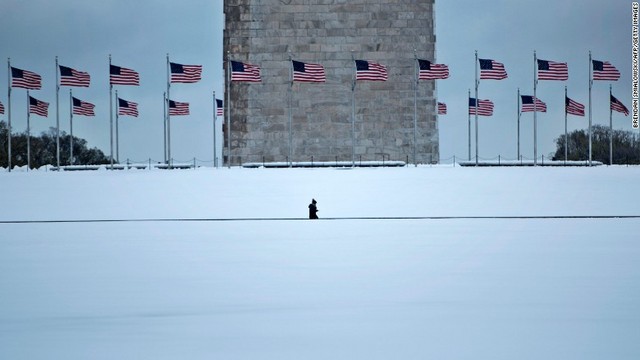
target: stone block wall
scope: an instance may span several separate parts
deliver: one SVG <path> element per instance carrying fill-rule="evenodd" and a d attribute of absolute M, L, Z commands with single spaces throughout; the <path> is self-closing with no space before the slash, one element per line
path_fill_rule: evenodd
<path fill-rule="evenodd" d="M 357 160 L 408 160 L 413 163 L 414 129 L 415 57 L 435 61 L 434 0 L 225 0 L 224 55 L 232 60 L 250 63 L 261 67 L 262 83 L 233 82 L 229 86 L 231 117 L 231 163 L 287 161 L 290 152 L 294 161 L 318 161 L 351 160 L 353 149 Z M 417 95 L 417 163 L 427 163 L 438 159 L 437 107 L 434 81 L 419 81 Z M 291 69 L 290 56 L 294 60 L 324 65 L 327 83 L 291 83 Z M 357 81 L 354 93 L 352 87 L 355 71 L 353 58 L 381 63 L 387 67 L 390 76 L 387 82 Z M 352 141 L 352 95 L 355 95 L 355 147 Z M 292 146 L 289 150 L 289 110 L 292 118 Z M 227 134 L 225 134 L 225 161 L 229 161 Z"/>

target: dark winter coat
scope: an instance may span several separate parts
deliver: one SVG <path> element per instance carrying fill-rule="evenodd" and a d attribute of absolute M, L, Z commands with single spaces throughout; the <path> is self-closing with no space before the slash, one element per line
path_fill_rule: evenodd
<path fill-rule="evenodd" d="M 318 219 L 317 213 L 318 211 L 316 206 L 316 202 L 312 202 L 308 207 L 309 207 L 309 219 Z"/>

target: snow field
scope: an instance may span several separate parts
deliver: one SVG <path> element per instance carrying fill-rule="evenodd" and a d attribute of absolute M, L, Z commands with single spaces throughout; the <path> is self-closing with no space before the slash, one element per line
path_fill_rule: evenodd
<path fill-rule="evenodd" d="M 492 219 L 75 223 L 0 223 L 0 359 L 173 359 L 178 358 L 201 359 L 425 359 L 542 359 L 634 359 L 640 357 L 639 333 L 640 271 L 639 219 Z M 13 208 L 1 207 L 0 220 L 258 217 L 304 217 L 311 197 L 317 198 L 321 217 L 362 216 L 526 215 L 637 215 L 638 194 L 632 190 L 640 172 L 638 168 L 554 169 L 472 169 L 428 167 L 399 169 L 311 170 L 227 169 L 171 172 L 0 174 L 4 194 Z"/>

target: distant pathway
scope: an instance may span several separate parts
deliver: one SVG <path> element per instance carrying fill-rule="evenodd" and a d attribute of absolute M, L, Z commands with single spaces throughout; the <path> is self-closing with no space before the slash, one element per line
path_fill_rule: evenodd
<path fill-rule="evenodd" d="M 261 217 L 257 218 L 148 218 L 126 219 L 63 219 L 41 220 L 0 220 L 0 224 L 37 224 L 60 223 L 110 223 L 133 222 L 238 222 L 261 221 L 310 221 L 306 218 L 266 217 Z M 410 216 L 388 217 L 344 217 L 322 218 L 317 220 L 322 221 L 365 220 L 461 220 L 474 219 L 485 220 L 498 219 L 502 220 L 523 219 L 639 219 L 640 215 L 544 215 L 538 216 L 534 215 L 528 216 L 525 215 L 521 216 Z"/>

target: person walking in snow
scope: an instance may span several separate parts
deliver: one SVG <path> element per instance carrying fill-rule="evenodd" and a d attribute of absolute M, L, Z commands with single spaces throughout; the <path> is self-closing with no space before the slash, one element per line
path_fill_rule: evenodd
<path fill-rule="evenodd" d="M 318 210 L 316 205 L 317 203 L 315 199 L 312 199 L 312 201 L 310 205 L 308 206 L 309 210 L 309 219 L 318 219 L 318 218 L 317 214 Z"/>

